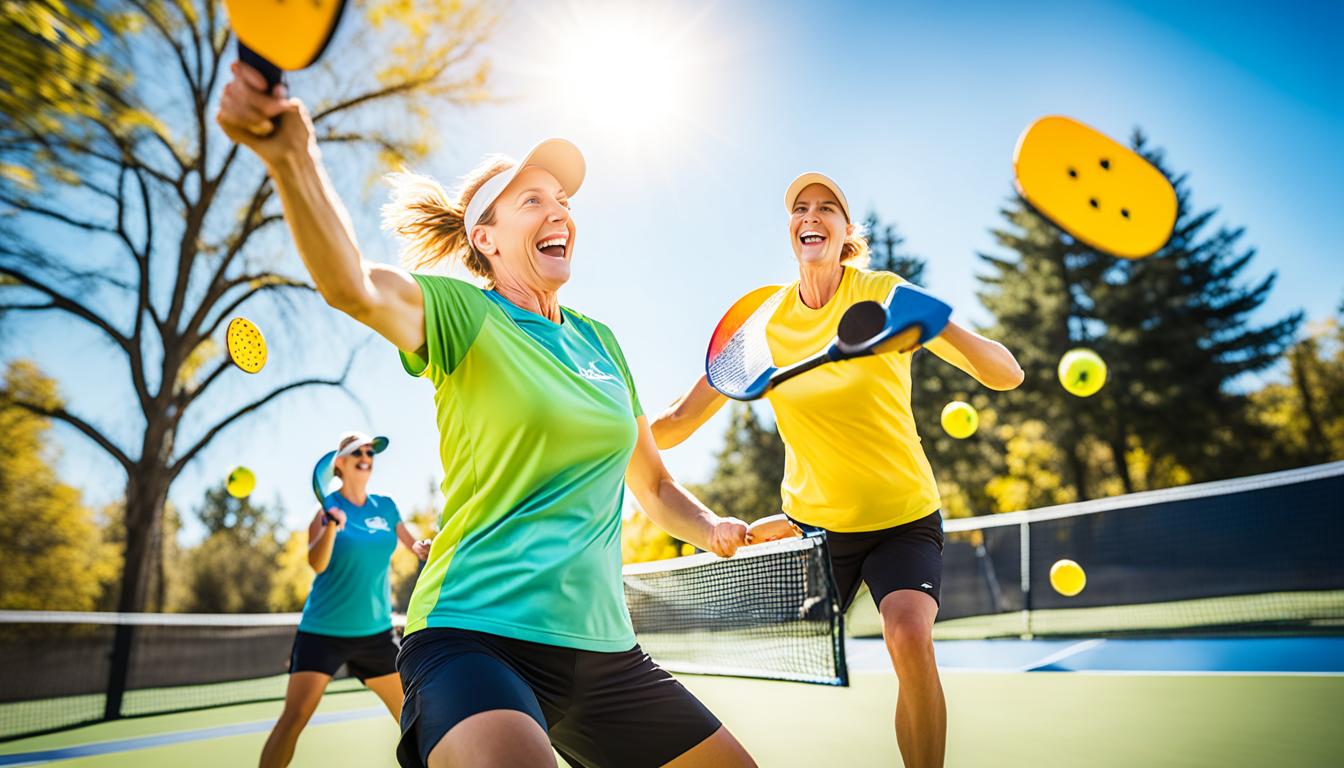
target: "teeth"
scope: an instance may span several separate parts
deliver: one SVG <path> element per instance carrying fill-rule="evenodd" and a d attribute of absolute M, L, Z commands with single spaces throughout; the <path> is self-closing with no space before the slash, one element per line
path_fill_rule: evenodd
<path fill-rule="evenodd" d="M 799 237 L 800 241 L 806 244 L 814 244 L 819 243 L 825 239 L 825 235 L 813 230 L 807 230 L 809 231 L 802 232 Z"/>
<path fill-rule="evenodd" d="M 567 243 L 567 238 L 561 237 L 556 238 L 550 238 L 538 244 L 537 247 L 540 250 L 548 247 L 557 246 L 564 247 Z"/>

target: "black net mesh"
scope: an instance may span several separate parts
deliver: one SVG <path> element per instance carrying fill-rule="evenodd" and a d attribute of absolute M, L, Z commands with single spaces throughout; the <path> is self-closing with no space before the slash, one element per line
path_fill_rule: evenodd
<path fill-rule="evenodd" d="M 947 521 L 944 581 L 936 637 L 955 638 L 1032 635 L 1105 635 L 1139 633 L 1344 632 L 1344 467 L 1342 463 L 1005 515 Z M 1088 575 L 1085 590 L 1068 598 L 1050 588 L 1050 566 L 1064 558 L 1078 562 Z"/>
<path fill-rule="evenodd" d="M 52 612 L 0 612 L 0 727 L 0 740 L 67 728 L 108 718 L 148 715 L 284 698 L 289 657 L 299 615 L 196 616 L 164 614 L 67 614 Z M 360 686 L 341 669 L 329 692 L 356 690 Z M 125 664 L 118 664 L 118 641 L 125 645 Z"/>
<path fill-rule="evenodd" d="M 843 627 L 823 536 L 753 545 L 729 560 L 706 554 L 626 567 L 624 574 L 626 600 L 641 646 L 662 666 L 676 672 L 740 676 L 837 685 L 848 684 L 842 644 Z"/>

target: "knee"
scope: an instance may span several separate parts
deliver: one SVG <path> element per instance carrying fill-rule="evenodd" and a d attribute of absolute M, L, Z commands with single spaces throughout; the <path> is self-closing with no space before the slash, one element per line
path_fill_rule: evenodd
<path fill-rule="evenodd" d="M 884 638 L 889 651 L 897 659 L 922 657 L 933 653 L 932 636 L 932 624 L 922 616 L 909 612 L 894 612 L 884 616 Z"/>
<path fill-rule="evenodd" d="M 312 711 L 296 708 L 286 707 L 282 712 L 276 723 L 275 730 L 290 735 L 295 735 L 302 731 L 312 716 Z"/>

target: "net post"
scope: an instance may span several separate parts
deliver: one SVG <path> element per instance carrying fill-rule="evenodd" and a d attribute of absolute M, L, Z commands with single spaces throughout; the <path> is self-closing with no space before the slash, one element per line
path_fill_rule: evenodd
<path fill-rule="evenodd" d="M 1023 632 L 1021 636 L 1025 640 L 1033 637 L 1031 624 L 1032 608 L 1030 540 L 1030 530 L 1029 523 L 1025 519 L 1020 525 L 1020 582 L 1023 595 Z"/>
<path fill-rule="evenodd" d="M 134 639 L 135 625 L 128 623 L 117 623 L 109 666 L 109 672 L 105 695 L 104 720 L 119 720 L 128 676 L 131 651 Z"/>

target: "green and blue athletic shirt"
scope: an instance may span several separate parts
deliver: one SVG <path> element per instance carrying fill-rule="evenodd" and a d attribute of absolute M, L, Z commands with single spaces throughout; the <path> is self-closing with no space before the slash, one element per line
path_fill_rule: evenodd
<path fill-rule="evenodd" d="M 401 354 L 407 373 L 428 378 L 434 386 L 446 502 L 428 562 L 418 580 L 408 611 L 406 634 L 428 627 L 464 628 L 528 641 L 592 651 L 626 651 L 635 645 L 622 587 L 620 534 L 624 475 L 637 439 L 636 419 L 643 413 L 625 360 L 613 334 L 605 325 L 563 307 L 561 324 L 515 306 L 498 294 L 452 278 L 416 274 L 424 298 L 426 345 L 417 355 Z"/>

